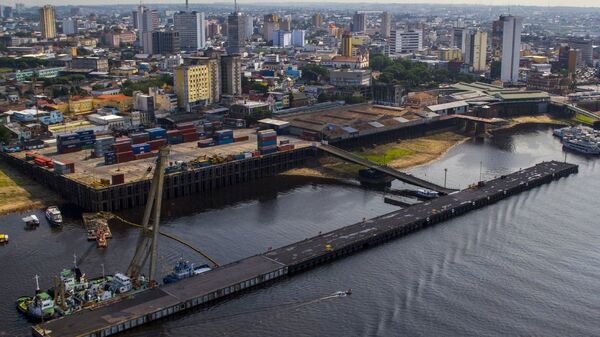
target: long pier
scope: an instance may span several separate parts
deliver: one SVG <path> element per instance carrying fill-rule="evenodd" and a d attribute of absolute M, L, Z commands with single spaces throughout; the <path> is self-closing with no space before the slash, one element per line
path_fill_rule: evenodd
<path fill-rule="evenodd" d="M 91 311 L 86 310 L 32 327 L 32 334 L 37 337 L 105 337 L 200 306 L 205 306 L 227 297 L 295 274 L 382 243 L 474 210 L 577 172 L 578 165 L 552 161 L 542 163 L 489 181 L 483 184 L 444 196 L 381 216 L 354 224 L 273 250 L 234 262 L 189 279 L 139 293 L 121 301 Z"/>
<path fill-rule="evenodd" d="M 319 149 L 344 160 L 370 168 L 377 171 L 384 173 L 404 182 L 421 187 L 423 187 L 444 194 L 448 194 L 457 190 L 455 190 L 443 187 L 425 180 L 421 179 L 409 174 L 405 173 L 384 165 L 376 164 L 366 159 L 360 157 L 352 153 L 330 145 L 320 144 Z"/>

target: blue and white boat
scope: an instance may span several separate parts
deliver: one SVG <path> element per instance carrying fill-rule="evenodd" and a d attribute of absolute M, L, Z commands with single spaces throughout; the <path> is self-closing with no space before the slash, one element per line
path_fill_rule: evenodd
<path fill-rule="evenodd" d="M 192 263 L 183 260 L 179 260 L 174 267 L 172 272 L 167 275 L 162 279 L 164 284 L 174 283 L 186 278 L 192 277 L 211 270 L 211 268 L 206 264 L 197 267 Z"/>

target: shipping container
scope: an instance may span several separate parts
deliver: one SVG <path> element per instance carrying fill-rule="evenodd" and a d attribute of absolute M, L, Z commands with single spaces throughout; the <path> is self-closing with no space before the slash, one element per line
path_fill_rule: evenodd
<path fill-rule="evenodd" d="M 113 174 L 111 177 L 111 185 L 115 185 L 122 184 L 125 182 L 124 175 L 125 174 L 121 173 L 119 174 Z"/>
<path fill-rule="evenodd" d="M 138 154 L 143 153 L 150 152 L 150 145 L 146 143 L 142 143 L 144 144 L 135 144 L 132 146 L 132 150 L 134 154 Z"/>
<path fill-rule="evenodd" d="M 294 144 L 284 144 L 286 145 L 281 145 L 278 147 L 278 151 L 289 151 L 294 149 L 295 148 Z"/>
<path fill-rule="evenodd" d="M 240 136 L 238 137 L 234 137 L 234 142 L 238 142 L 247 141 L 249 140 L 249 136 Z"/>
<path fill-rule="evenodd" d="M 82 136 L 92 135 L 94 134 L 94 130 L 90 129 L 86 130 L 84 130 L 78 131 L 76 133 L 77 135 Z"/>

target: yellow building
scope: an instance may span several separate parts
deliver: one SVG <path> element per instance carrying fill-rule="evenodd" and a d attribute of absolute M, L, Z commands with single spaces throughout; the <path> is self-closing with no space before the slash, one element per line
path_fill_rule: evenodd
<path fill-rule="evenodd" d="M 133 97 L 120 94 L 114 95 L 100 95 L 94 98 L 94 108 L 97 109 L 105 107 L 110 107 L 118 109 L 121 112 L 127 112 L 131 110 L 133 106 Z"/>
<path fill-rule="evenodd" d="M 209 65 L 190 65 L 188 66 L 181 66 L 176 70 L 174 79 L 175 87 L 175 91 L 178 97 L 178 101 L 179 107 L 189 112 L 193 106 L 207 105 L 210 100 L 211 87 Z"/>
<path fill-rule="evenodd" d="M 49 5 L 46 5 L 39 9 L 40 17 L 40 25 L 41 35 L 43 39 L 54 39 L 56 36 L 56 30 L 55 11 L 53 6 Z"/>
<path fill-rule="evenodd" d="M 439 60 L 446 61 L 451 61 L 456 60 L 460 61 L 462 59 L 461 50 L 462 49 L 454 47 L 452 48 L 441 48 L 437 51 L 438 57 Z"/>
<path fill-rule="evenodd" d="M 68 105 L 68 113 L 77 115 L 78 114 L 84 114 L 92 112 L 94 108 L 94 101 L 92 97 L 87 97 L 73 96 L 69 98 Z"/>
<path fill-rule="evenodd" d="M 342 56 L 349 57 L 353 56 L 352 55 L 352 51 L 353 41 L 352 33 L 348 32 L 345 32 L 342 37 L 342 46 L 341 50 L 342 52 Z"/>

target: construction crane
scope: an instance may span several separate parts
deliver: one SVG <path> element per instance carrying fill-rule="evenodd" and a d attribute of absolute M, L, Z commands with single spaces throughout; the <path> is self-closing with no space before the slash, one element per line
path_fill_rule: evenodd
<path fill-rule="evenodd" d="M 141 275 L 141 271 L 149 256 L 150 260 L 148 278 L 155 281 L 156 261 L 157 256 L 156 247 L 158 239 L 161 208 L 164 180 L 164 168 L 166 164 L 168 155 L 170 151 L 168 147 L 164 147 L 159 150 L 159 154 L 150 189 L 141 225 L 141 231 L 134 256 L 129 266 L 127 273 L 135 280 Z M 150 226 L 150 219 L 152 215 L 153 222 Z"/>

